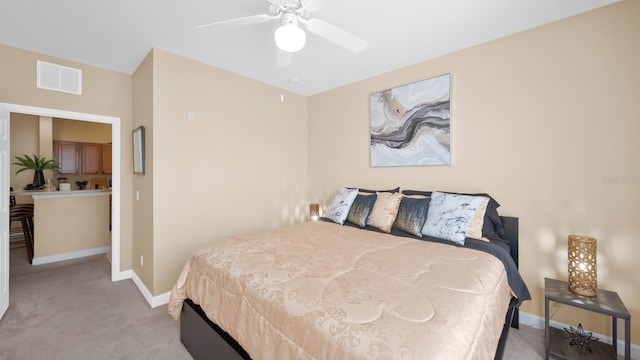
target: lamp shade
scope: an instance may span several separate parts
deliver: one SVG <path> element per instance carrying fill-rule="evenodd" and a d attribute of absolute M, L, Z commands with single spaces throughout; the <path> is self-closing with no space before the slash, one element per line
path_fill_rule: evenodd
<path fill-rule="evenodd" d="M 319 204 L 315 203 L 311 203 L 310 206 L 310 217 L 312 221 L 318 220 L 319 216 Z"/>
<path fill-rule="evenodd" d="M 281 50 L 289 52 L 296 52 L 302 49 L 306 42 L 306 33 L 299 27 L 294 23 L 288 22 L 283 24 L 276 29 L 274 33 L 274 37 L 276 44 Z"/>
<path fill-rule="evenodd" d="M 592 297 L 597 295 L 597 240 L 591 237 L 579 235 L 568 235 L 568 261 L 569 283 L 569 290 L 577 294 Z"/>

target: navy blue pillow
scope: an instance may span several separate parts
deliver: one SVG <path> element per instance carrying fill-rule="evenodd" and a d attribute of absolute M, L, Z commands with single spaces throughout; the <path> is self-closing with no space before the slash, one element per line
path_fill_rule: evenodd
<path fill-rule="evenodd" d="M 347 216 L 347 221 L 363 228 L 366 226 L 366 222 L 377 198 L 376 193 L 367 195 L 358 194 L 351 207 Z"/>
<path fill-rule="evenodd" d="M 423 196 L 430 197 L 432 193 L 431 191 L 427 191 L 411 190 L 403 190 L 402 193 L 404 195 L 419 195 Z"/>
<path fill-rule="evenodd" d="M 421 231 L 426 221 L 431 198 L 413 198 L 404 196 L 400 204 L 397 216 L 392 228 L 400 230 L 419 237 L 423 237 Z"/>
<path fill-rule="evenodd" d="M 368 189 L 356 188 L 358 189 L 360 193 L 370 193 L 374 194 L 378 192 L 385 192 L 396 193 L 400 192 L 400 188 L 398 187 L 397 187 L 393 189 L 383 190 L 376 190 Z"/>

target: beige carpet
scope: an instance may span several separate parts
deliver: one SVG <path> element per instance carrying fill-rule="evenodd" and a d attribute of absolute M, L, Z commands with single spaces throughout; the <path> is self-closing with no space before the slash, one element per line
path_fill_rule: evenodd
<path fill-rule="evenodd" d="M 84 359 L 192 359 L 179 341 L 179 323 L 166 313 L 166 307 L 151 309 L 131 280 L 110 282 L 110 265 L 104 255 L 95 256 L 51 264 L 31 266 L 26 261 L 26 249 L 11 250 L 10 281 L 10 307 L 0 322 L 0 360 L 28 360 L 51 359 L 67 360 Z"/>
<path fill-rule="evenodd" d="M 11 250 L 10 306 L 8 311 L 0 322 L 0 360 L 28 360 L 51 359 L 69 360 L 106 359 L 164 359 L 171 360 L 192 359 L 179 341 L 179 323 L 166 314 L 166 306 L 151 309 L 131 280 L 110 282 L 110 265 L 105 256 L 101 255 L 51 264 L 31 266 L 26 261 L 25 248 Z M 511 329 L 504 360 L 534 360 L 543 358 L 544 348 L 543 331 L 524 326 L 519 329 Z"/>

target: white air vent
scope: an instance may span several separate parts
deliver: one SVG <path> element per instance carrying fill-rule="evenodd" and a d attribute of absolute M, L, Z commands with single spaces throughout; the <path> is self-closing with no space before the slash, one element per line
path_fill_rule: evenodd
<path fill-rule="evenodd" d="M 81 95 L 82 93 L 82 72 L 81 70 L 41 61 L 37 61 L 37 87 L 39 88 Z"/>

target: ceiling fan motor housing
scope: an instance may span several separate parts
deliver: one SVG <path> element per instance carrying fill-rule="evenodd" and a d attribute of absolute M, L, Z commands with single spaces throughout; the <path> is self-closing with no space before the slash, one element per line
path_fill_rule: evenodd
<path fill-rule="evenodd" d="M 302 49 L 306 42 L 306 33 L 298 25 L 298 18 L 297 14 L 290 12 L 285 12 L 282 17 L 281 24 L 274 32 L 274 37 L 276 44 L 281 50 L 289 52 L 296 52 Z"/>

